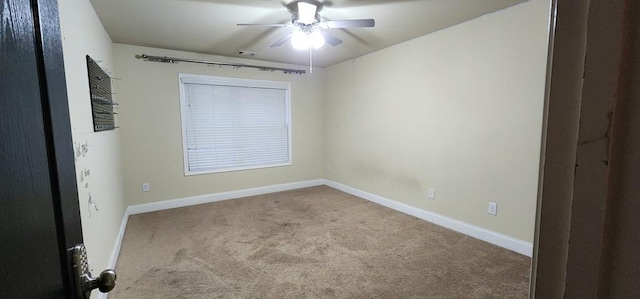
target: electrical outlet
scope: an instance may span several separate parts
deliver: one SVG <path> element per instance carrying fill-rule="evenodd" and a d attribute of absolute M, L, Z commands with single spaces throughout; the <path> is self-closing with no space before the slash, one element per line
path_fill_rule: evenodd
<path fill-rule="evenodd" d="M 428 198 L 432 200 L 435 200 L 435 189 L 433 188 L 429 188 L 428 191 Z"/>
<path fill-rule="evenodd" d="M 142 186 L 142 191 L 145 192 L 149 192 L 150 190 L 150 184 L 148 183 L 143 183 Z"/>
<path fill-rule="evenodd" d="M 331 165 L 330 164 L 326 164 L 326 170 L 328 173 L 331 169 Z"/>
<path fill-rule="evenodd" d="M 497 203 L 489 202 L 488 209 L 488 214 L 495 215 L 493 216 L 497 215 Z"/>

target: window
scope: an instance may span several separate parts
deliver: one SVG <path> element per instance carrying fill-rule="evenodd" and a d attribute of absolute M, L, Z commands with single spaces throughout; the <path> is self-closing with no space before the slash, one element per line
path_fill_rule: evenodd
<path fill-rule="evenodd" d="M 179 74 L 185 175 L 189 175 L 291 165 L 290 87 L 290 83 L 282 82 L 229 78 L 184 74 Z"/>

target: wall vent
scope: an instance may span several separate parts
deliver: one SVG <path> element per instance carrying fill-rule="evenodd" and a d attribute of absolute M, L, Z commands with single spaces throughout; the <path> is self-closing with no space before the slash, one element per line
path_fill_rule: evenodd
<path fill-rule="evenodd" d="M 253 57 L 257 56 L 257 53 L 256 52 L 248 51 L 240 50 L 242 51 L 238 51 L 237 54 L 243 56 Z"/>

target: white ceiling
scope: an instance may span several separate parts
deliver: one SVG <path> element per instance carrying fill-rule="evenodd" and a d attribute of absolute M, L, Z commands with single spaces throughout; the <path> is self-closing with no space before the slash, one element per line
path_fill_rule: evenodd
<path fill-rule="evenodd" d="M 266 0 L 90 0 L 113 42 L 241 58 L 237 51 L 249 51 L 258 53 L 253 59 L 304 65 L 309 64 L 309 52 L 293 49 L 289 42 L 278 48 L 270 48 L 271 44 L 289 32 L 288 28 L 268 27 L 239 27 L 236 23 L 284 23 L 290 21 L 291 15 L 283 5 L 291 1 Z M 401 0 L 397 1 L 383 0 L 334 0 L 324 1 L 325 5 L 320 13 L 322 20 L 336 20 L 373 18 L 376 22 L 375 28 L 331 29 L 331 33 L 345 42 L 334 47 L 327 44 L 313 53 L 313 64 L 317 66 L 327 66 L 360 56 L 405 41 L 526 1 L 522 0 Z"/>

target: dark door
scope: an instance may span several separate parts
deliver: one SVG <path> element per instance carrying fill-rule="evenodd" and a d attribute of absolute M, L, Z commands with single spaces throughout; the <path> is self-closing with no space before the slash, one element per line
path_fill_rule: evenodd
<path fill-rule="evenodd" d="M 0 233 L 0 298 L 75 298 L 68 249 L 82 242 L 72 143 L 63 62 L 57 0 L 0 0 Z"/>

